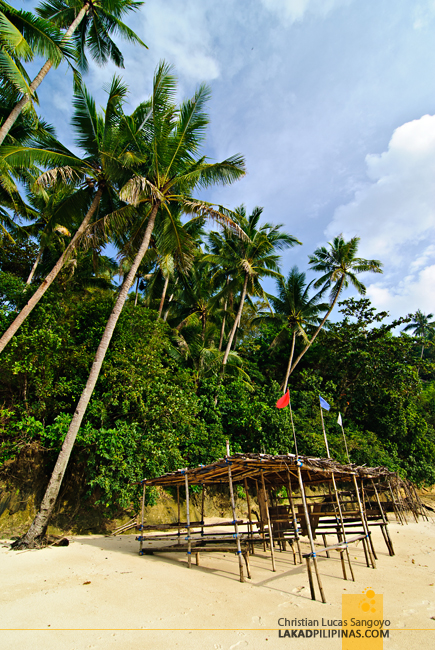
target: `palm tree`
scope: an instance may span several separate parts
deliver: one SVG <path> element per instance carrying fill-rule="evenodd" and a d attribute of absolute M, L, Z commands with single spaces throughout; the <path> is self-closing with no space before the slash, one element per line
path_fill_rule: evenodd
<path fill-rule="evenodd" d="M 134 163 L 135 157 L 129 153 L 130 144 L 121 134 L 122 107 L 127 90 L 118 77 L 114 77 L 108 93 L 108 99 L 104 113 L 98 113 L 94 101 L 83 85 L 76 90 L 74 102 L 75 109 L 72 122 L 77 134 L 77 144 L 84 152 L 83 157 L 77 156 L 52 139 L 48 139 L 49 148 L 10 146 L 3 147 L 5 159 L 10 163 L 25 168 L 39 159 L 42 163 L 59 162 L 61 166 L 48 170 L 38 179 L 38 183 L 43 186 L 55 187 L 57 183 L 78 185 L 76 191 L 64 200 L 62 206 L 63 217 L 67 218 L 69 211 L 80 211 L 86 206 L 86 213 L 70 242 L 53 268 L 0 339 L 0 353 L 48 289 L 87 231 L 89 225 L 100 209 L 104 216 L 111 212 L 119 219 L 122 213 L 127 214 L 134 212 L 131 206 L 119 207 L 118 188 L 132 175 L 128 166 Z"/>
<path fill-rule="evenodd" d="M 322 273 L 322 277 L 315 281 L 313 287 L 318 288 L 322 287 L 322 291 L 330 288 L 330 296 L 329 308 L 313 335 L 290 368 L 289 376 L 315 340 L 333 309 L 343 288 L 347 288 L 351 284 L 361 295 L 365 295 L 367 288 L 357 279 L 356 274 L 367 272 L 382 273 L 382 263 L 378 260 L 367 260 L 356 257 L 360 237 L 353 237 L 347 243 L 341 234 L 328 243 L 329 249 L 323 246 L 317 249 L 308 259 L 312 269 Z"/>
<path fill-rule="evenodd" d="M 0 128 L 0 146 L 10 129 L 22 111 L 33 98 L 35 92 L 53 65 L 58 65 L 68 53 L 69 58 L 72 52 L 67 49 L 72 40 L 75 46 L 77 63 L 82 70 L 87 70 L 87 62 L 85 52 L 87 48 L 98 64 L 103 64 L 110 58 L 118 67 L 123 67 L 123 58 L 120 51 L 112 39 L 113 35 L 120 36 L 132 42 L 136 42 L 146 47 L 139 37 L 120 20 L 129 11 L 135 11 L 144 3 L 135 0 L 59 0 L 47 0 L 37 9 L 41 22 L 57 34 L 61 30 L 66 29 L 57 47 L 53 49 L 53 53 L 49 52 L 49 57 L 33 81 L 26 87 L 16 85 L 22 95 Z M 46 47 L 41 54 L 46 55 Z M 16 11 L 13 17 L 17 20 Z"/>
<path fill-rule="evenodd" d="M 293 360 L 296 338 L 299 336 L 308 344 L 307 329 L 320 322 L 319 313 L 328 310 L 328 304 L 320 302 L 323 293 L 323 289 L 312 296 L 309 295 L 312 282 L 307 285 L 306 280 L 306 274 L 299 271 L 296 265 L 291 270 L 286 280 L 279 278 L 277 281 L 278 297 L 271 297 L 274 313 L 262 312 L 251 322 L 271 322 L 280 325 L 280 330 L 270 346 L 275 347 L 291 336 L 291 349 L 283 386 L 283 394 L 287 391 L 288 380 Z"/>
<path fill-rule="evenodd" d="M 37 538 L 44 534 L 53 509 L 73 446 L 96 383 L 116 325 L 140 264 L 148 249 L 156 220 L 164 220 L 171 217 L 169 207 L 170 203 L 181 204 L 185 211 L 211 217 L 230 227 L 231 221 L 211 206 L 193 198 L 192 193 L 198 186 L 205 187 L 219 183 L 224 184 L 231 183 L 244 175 L 244 160 L 239 154 L 220 163 L 209 164 L 204 157 L 198 157 L 199 148 L 204 139 L 208 118 L 204 111 L 204 106 L 209 96 L 209 89 L 203 84 L 191 100 L 183 102 L 178 109 L 175 103 L 176 83 L 170 67 L 161 62 L 155 75 L 152 97 L 135 111 L 126 121 L 131 141 L 143 155 L 142 168 L 135 178 L 127 183 L 121 194 L 139 207 L 137 228 L 131 233 L 144 232 L 133 264 L 120 290 L 94 359 L 88 380 L 78 403 L 39 511 L 25 536 L 16 542 L 18 547 L 34 545 Z"/>
<path fill-rule="evenodd" d="M 69 44 L 62 42 L 63 36 L 57 27 L 45 19 L 34 15 L 29 12 L 15 9 L 2 0 L 0 0 L 0 71 L 2 75 L 1 86 L 14 94 L 15 105 L 19 96 L 25 95 L 32 99 L 36 99 L 29 77 L 23 66 L 22 61 L 27 62 L 32 61 L 35 55 L 50 59 L 54 65 L 58 65 L 63 58 L 71 59 L 74 51 Z"/>
<path fill-rule="evenodd" d="M 412 331 L 413 335 L 421 339 L 422 341 L 422 345 L 420 357 L 422 360 L 425 346 L 424 342 L 428 335 L 435 330 L 435 321 L 431 321 L 429 320 L 435 316 L 432 313 L 425 315 L 419 308 L 414 315 L 410 315 L 413 321 L 407 325 L 402 331 Z"/>
<path fill-rule="evenodd" d="M 230 231 L 226 230 L 221 238 L 214 238 L 213 245 L 213 252 L 205 256 L 205 260 L 210 262 L 217 267 L 215 279 L 224 276 L 225 282 L 222 295 L 234 294 L 237 287 L 240 291 L 240 299 L 237 313 L 228 339 L 222 366 L 226 365 L 236 331 L 239 325 L 246 295 L 264 297 L 265 293 L 261 286 L 261 279 L 265 277 L 281 278 L 278 265 L 279 257 L 275 252 L 301 243 L 295 237 L 281 231 L 282 225 L 274 226 L 268 223 L 259 225 L 259 220 L 264 208 L 256 207 L 248 218 L 243 205 L 235 210 L 234 219 L 246 235 L 244 239 L 234 237 Z M 232 279 L 227 282 L 228 277 Z"/>

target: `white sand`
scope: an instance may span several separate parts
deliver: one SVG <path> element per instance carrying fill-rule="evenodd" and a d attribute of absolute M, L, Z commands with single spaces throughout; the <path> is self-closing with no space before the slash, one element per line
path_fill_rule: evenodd
<path fill-rule="evenodd" d="M 319 561 L 327 603 L 311 601 L 305 565 L 294 566 L 291 552 L 277 553 L 277 573 L 272 573 L 269 556 L 261 551 L 251 557 L 252 580 L 239 583 L 237 559 L 232 553 L 201 555 L 201 566 L 187 569 L 186 555 L 139 556 L 134 534 L 118 537 L 89 536 L 72 538 L 69 547 L 48 548 L 40 551 L 13 552 L 3 542 L 0 551 L 0 650 L 18 649 L 58 650 L 154 648 L 258 650 L 275 647 L 319 648 L 342 649 L 341 640 L 278 639 L 278 618 L 340 619 L 342 593 L 360 593 L 367 587 L 384 596 L 384 617 L 391 620 L 390 639 L 384 641 L 384 648 L 418 650 L 435 647 L 435 570 L 435 522 L 421 522 L 402 526 L 391 523 L 390 532 L 396 551 L 396 557 L 389 557 L 379 529 L 374 531 L 374 538 L 378 559 L 376 571 L 366 567 L 361 546 L 351 548 L 351 555 L 356 579 L 355 583 L 342 580 L 338 556 Z"/>

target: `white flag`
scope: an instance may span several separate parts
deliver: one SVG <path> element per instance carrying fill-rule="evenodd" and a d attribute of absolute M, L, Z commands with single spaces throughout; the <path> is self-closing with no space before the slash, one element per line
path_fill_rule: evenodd
<path fill-rule="evenodd" d="M 342 420 L 340 412 L 338 416 L 337 422 L 340 426 L 344 426 L 342 424 Z"/>

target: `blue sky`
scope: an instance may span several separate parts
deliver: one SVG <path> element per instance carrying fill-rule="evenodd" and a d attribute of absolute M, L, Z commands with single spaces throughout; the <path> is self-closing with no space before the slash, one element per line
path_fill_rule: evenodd
<path fill-rule="evenodd" d="M 256 205 L 264 206 L 264 220 L 281 223 L 304 244 L 283 254 L 284 273 L 294 264 L 306 270 L 309 254 L 337 234 L 361 236 L 360 255 L 382 260 L 385 274 L 362 277 L 375 307 L 389 310 L 394 317 L 421 309 L 427 313 L 435 308 L 435 47 L 435 0 L 219 0 L 150 0 L 128 22 L 148 45 L 149 50 L 120 43 L 127 63 L 121 74 L 129 85 L 131 106 L 149 96 L 154 68 L 161 58 L 174 64 L 180 83 L 180 97 L 190 96 L 199 82 L 206 81 L 212 88 L 211 121 L 205 154 L 217 161 L 240 151 L 246 158 L 248 175 L 230 188 L 215 188 L 204 197 L 232 208 L 244 202 L 249 210 Z M 59 137 L 70 145 L 71 80 L 65 68 L 51 71 L 39 92 L 42 114 L 57 127 Z M 115 67 L 92 67 L 84 80 L 98 101 L 104 103 L 103 85 L 109 82 Z M 30 8 L 36 1 L 13 4 Z"/>

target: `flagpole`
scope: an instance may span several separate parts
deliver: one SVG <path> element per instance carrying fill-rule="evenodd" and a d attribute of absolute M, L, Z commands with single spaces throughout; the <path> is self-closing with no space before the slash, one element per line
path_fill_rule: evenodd
<path fill-rule="evenodd" d="M 298 450 L 296 437 L 294 424 L 293 419 L 291 403 L 290 394 L 289 392 L 289 407 L 291 422 L 293 433 L 294 438 L 295 450 L 296 458 L 298 458 Z"/>
<path fill-rule="evenodd" d="M 342 422 L 341 414 L 339 412 L 339 423 L 341 427 L 344 441 L 346 452 L 349 464 L 350 464 L 350 456 L 348 450 L 346 438 Z"/>
<path fill-rule="evenodd" d="M 331 459 L 330 454 L 329 447 L 326 434 L 324 423 L 322 408 L 321 404 L 320 406 L 320 410 L 321 420 L 324 437 L 327 454 L 327 457 Z"/>

